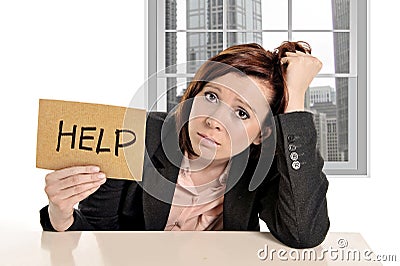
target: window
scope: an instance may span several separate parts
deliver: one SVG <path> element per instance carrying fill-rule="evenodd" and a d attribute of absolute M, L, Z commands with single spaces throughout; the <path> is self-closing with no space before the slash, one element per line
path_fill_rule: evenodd
<path fill-rule="evenodd" d="M 315 114 L 315 123 L 318 134 L 318 145 L 325 160 L 325 172 L 331 176 L 368 176 L 368 119 L 367 98 L 368 94 L 367 73 L 367 13 L 368 1 L 362 0 L 208 0 L 172 0 L 160 1 L 152 0 L 147 2 L 148 63 L 147 70 L 148 76 L 157 75 L 155 80 L 148 91 L 148 103 L 156 103 L 153 108 L 164 111 L 171 110 L 178 102 L 187 84 L 193 76 L 199 65 L 193 62 L 181 69 L 178 65 L 194 60 L 206 60 L 231 45 L 243 43 L 255 42 L 270 50 L 280 45 L 283 40 L 303 40 L 309 42 L 312 47 L 312 51 L 324 64 L 322 69 L 311 85 L 307 92 L 305 105 L 307 109 Z"/>

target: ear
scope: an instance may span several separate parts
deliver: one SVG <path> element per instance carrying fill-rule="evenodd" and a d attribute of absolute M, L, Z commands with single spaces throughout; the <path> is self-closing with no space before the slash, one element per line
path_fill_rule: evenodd
<path fill-rule="evenodd" d="M 258 135 L 254 140 L 252 143 L 255 145 L 259 145 L 269 137 L 272 133 L 272 129 L 269 127 L 268 127 L 264 130 L 264 134 L 265 135 L 261 136 L 261 131 Z"/>

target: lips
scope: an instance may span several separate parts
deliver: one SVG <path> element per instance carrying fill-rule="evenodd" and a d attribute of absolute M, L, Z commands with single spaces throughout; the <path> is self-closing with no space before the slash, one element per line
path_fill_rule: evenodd
<path fill-rule="evenodd" d="M 208 136 L 201 133 L 196 133 L 202 138 L 204 138 L 210 141 L 215 143 L 217 145 L 221 145 L 221 144 L 211 137 Z"/>

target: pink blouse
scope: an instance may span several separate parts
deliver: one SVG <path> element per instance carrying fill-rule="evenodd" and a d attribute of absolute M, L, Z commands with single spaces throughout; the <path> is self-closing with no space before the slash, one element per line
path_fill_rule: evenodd
<path fill-rule="evenodd" d="M 184 230 L 188 231 L 201 230 L 222 230 L 223 226 L 223 221 L 222 217 L 224 194 L 226 186 L 226 181 L 230 168 L 231 162 L 229 162 L 223 173 L 217 178 L 206 184 L 198 186 L 195 186 L 192 180 L 189 164 L 189 160 L 184 155 L 181 165 L 181 169 L 179 173 L 175 190 L 173 200 L 165 230 L 166 231 L 174 231 Z"/>

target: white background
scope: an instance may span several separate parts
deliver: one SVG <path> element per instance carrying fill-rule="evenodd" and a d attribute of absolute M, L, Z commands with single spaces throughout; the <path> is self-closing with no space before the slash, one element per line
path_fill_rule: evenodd
<path fill-rule="evenodd" d="M 136 89 L 142 85 L 145 79 L 145 30 L 144 1 L 54 1 L 2 0 L 0 4 L 0 94 L 1 121 L 0 140 L 1 157 L 0 210 L 0 231 L 25 230 L 41 230 L 39 223 L 39 209 L 48 202 L 43 190 L 46 171 L 35 168 L 37 118 L 38 98 L 49 98 L 127 106 Z M 360 232 L 374 251 L 379 254 L 395 254 L 400 262 L 398 238 L 400 191 L 400 141 L 399 118 L 400 88 L 398 79 L 399 73 L 399 44 L 394 41 L 398 34 L 399 17 L 397 1 L 381 0 L 370 0 L 370 178 L 330 178 L 328 201 L 332 232 Z"/>

